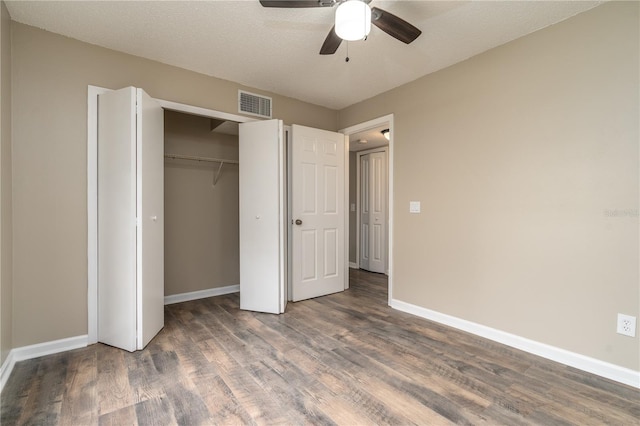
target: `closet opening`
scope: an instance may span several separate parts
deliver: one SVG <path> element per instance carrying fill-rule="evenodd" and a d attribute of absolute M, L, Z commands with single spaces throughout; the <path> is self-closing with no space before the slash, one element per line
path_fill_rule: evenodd
<path fill-rule="evenodd" d="M 239 130 L 237 122 L 207 117 L 164 109 L 164 187 L 165 239 L 164 244 L 165 304 L 175 303 L 239 291 L 240 274 L 239 257 L 239 187 L 238 137 Z"/>

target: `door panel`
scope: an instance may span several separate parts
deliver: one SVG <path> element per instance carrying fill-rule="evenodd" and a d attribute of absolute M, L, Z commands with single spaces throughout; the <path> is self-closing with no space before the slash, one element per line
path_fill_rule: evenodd
<path fill-rule="evenodd" d="M 297 301 L 341 291 L 345 288 L 344 240 L 345 224 L 344 201 L 344 146 L 344 135 L 317 129 L 294 125 L 292 129 L 291 183 L 292 187 L 292 219 L 301 221 L 292 225 L 292 300 Z"/>
<path fill-rule="evenodd" d="M 316 261 L 318 256 L 317 253 L 317 231 L 314 229 L 310 230 L 302 230 L 301 235 L 302 245 L 301 243 L 302 259 L 302 279 L 306 281 L 317 279 L 317 272 Z"/>
<path fill-rule="evenodd" d="M 324 209 L 323 213 L 326 215 L 331 214 L 338 214 L 337 209 L 337 205 L 338 201 L 336 198 L 335 190 L 337 183 L 337 168 L 334 166 L 324 166 L 324 192 L 325 196 L 324 203 Z"/>
<path fill-rule="evenodd" d="M 325 250 L 324 257 L 324 273 L 323 278 L 330 278 L 338 276 L 338 271 L 337 267 L 338 265 L 337 254 L 338 250 L 335 249 L 338 243 L 338 237 L 336 229 L 326 229 L 324 233 L 324 246 Z"/>
<path fill-rule="evenodd" d="M 303 188 L 301 196 L 302 198 L 302 212 L 305 214 L 316 214 L 317 186 L 317 168 L 315 164 L 302 163 L 302 184 Z"/>
<path fill-rule="evenodd" d="M 239 125 L 239 188 L 240 210 L 240 309 L 277 314 L 284 311 L 285 302 L 284 245 L 284 232 L 285 208 L 284 202 L 283 125 L 279 120 L 243 123 Z"/>
<path fill-rule="evenodd" d="M 136 136 L 136 90 L 130 87 L 99 95 L 98 100 L 99 109 L 98 118 L 98 341 L 113 346 L 130 351 L 136 350 Z"/>
<path fill-rule="evenodd" d="M 139 220 L 137 253 L 138 259 L 138 304 L 137 308 L 138 322 L 137 349 L 143 349 L 149 342 L 164 326 L 164 112 L 161 106 L 141 89 L 137 89 L 137 162 L 138 216 Z"/>

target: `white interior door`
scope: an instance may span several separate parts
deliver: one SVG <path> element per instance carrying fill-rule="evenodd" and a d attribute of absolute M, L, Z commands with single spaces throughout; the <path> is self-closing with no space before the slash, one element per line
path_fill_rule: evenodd
<path fill-rule="evenodd" d="M 293 125 L 291 155 L 292 217 L 294 222 L 292 230 L 292 300 L 297 301 L 343 291 L 348 277 L 345 272 L 345 213 L 344 208 L 345 136 L 341 134 L 297 125 Z"/>
<path fill-rule="evenodd" d="M 164 112 L 161 106 L 141 89 L 137 89 L 137 206 L 139 225 L 137 229 L 137 259 L 138 263 L 137 278 L 137 349 L 143 349 L 164 326 Z"/>
<path fill-rule="evenodd" d="M 239 124 L 239 183 L 240 259 L 240 309 L 277 314 L 283 312 L 285 307 L 285 235 L 284 231 L 286 211 L 285 196 L 283 123 L 279 120 L 267 120 Z"/>
<path fill-rule="evenodd" d="M 360 257 L 360 268 L 374 272 L 385 273 L 387 268 L 387 203 L 387 151 L 379 151 L 359 155 L 360 161 Z"/>
<path fill-rule="evenodd" d="M 130 87 L 99 95 L 98 132 L 98 341 L 103 343 L 130 351 L 136 350 L 137 293 L 136 286 L 136 107 L 136 90 Z"/>
<path fill-rule="evenodd" d="M 98 132 L 98 341 L 130 351 L 141 349 L 163 326 L 164 265 L 163 260 L 163 120 L 162 109 L 140 90 L 130 87 L 98 95 Z"/>

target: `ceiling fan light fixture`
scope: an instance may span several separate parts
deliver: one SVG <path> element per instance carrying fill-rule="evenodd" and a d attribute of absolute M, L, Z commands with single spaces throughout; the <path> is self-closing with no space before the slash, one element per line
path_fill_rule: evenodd
<path fill-rule="evenodd" d="M 335 17 L 335 32 L 343 40 L 351 41 L 362 40 L 369 34 L 371 27 L 371 9 L 368 4 L 361 0 L 348 0 L 339 4 L 336 10 Z"/>

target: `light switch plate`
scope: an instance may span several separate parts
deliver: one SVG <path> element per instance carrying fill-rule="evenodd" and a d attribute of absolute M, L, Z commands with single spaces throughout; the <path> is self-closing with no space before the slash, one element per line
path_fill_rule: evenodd
<path fill-rule="evenodd" d="M 412 213 L 420 213 L 421 211 L 421 205 L 420 201 L 410 201 L 409 212 Z"/>

